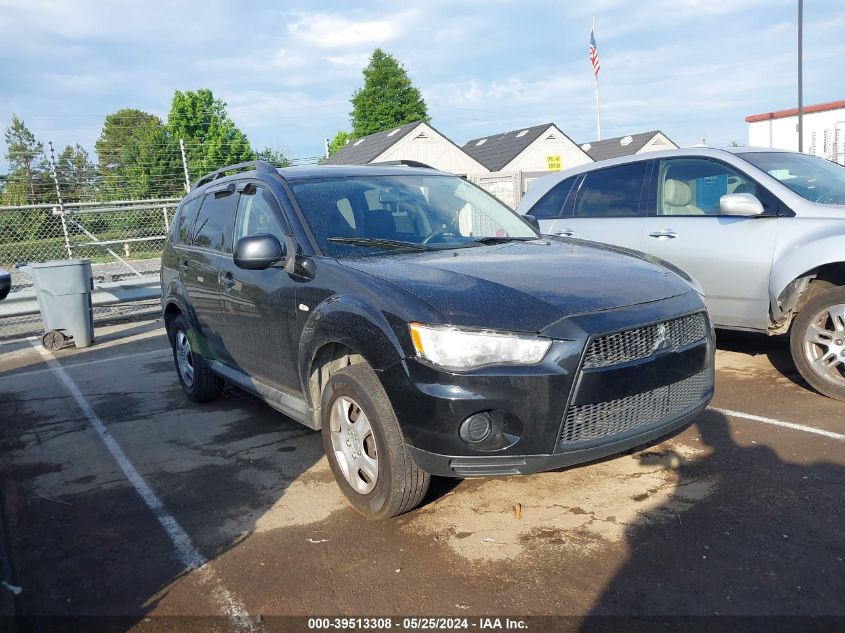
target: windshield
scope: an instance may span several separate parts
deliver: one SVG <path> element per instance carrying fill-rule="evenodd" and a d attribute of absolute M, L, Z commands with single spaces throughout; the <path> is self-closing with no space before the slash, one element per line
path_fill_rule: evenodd
<path fill-rule="evenodd" d="M 490 195 L 458 177 L 442 175 L 391 175 L 323 179 L 291 183 L 291 187 L 302 211 L 320 247 L 325 254 L 333 257 L 402 251 L 405 246 L 409 251 L 474 246 L 490 242 L 537 238 L 535 231 L 509 208 Z"/>
<path fill-rule="evenodd" d="M 821 158 L 803 154 L 787 152 L 746 152 L 739 155 L 754 166 L 766 172 L 803 198 L 813 202 L 832 205 L 845 205 L 845 167 Z"/>

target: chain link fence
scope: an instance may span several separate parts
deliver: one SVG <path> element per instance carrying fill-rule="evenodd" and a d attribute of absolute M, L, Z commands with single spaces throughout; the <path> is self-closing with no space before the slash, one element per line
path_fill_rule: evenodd
<path fill-rule="evenodd" d="M 50 204 L 0 207 L 0 267 L 12 273 L 12 294 L 31 291 L 33 282 L 22 267 L 29 263 L 72 258 L 87 258 L 91 260 L 95 284 L 158 276 L 161 254 L 166 234 L 180 198 L 161 198 L 144 200 L 79 203 L 62 205 Z M 0 318 L 0 338 L 39 332 L 43 329 L 38 315 Z M 159 310 L 158 302 L 136 302 L 95 308 L 95 319 L 112 319 Z"/>

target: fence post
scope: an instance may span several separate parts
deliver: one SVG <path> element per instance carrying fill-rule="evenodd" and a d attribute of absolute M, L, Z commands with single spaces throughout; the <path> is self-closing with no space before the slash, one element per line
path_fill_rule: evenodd
<path fill-rule="evenodd" d="M 166 235 L 169 229 L 169 220 L 166 206 L 163 206 L 162 208 L 164 219 L 164 229 L 165 235 Z"/>
<path fill-rule="evenodd" d="M 52 141 L 49 141 L 51 173 L 55 186 L 59 207 L 59 211 L 68 259 L 72 259 L 72 250 L 70 245 L 64 207 L 60 190 L 59 181 L 58 181 L 54 149 Z"/>

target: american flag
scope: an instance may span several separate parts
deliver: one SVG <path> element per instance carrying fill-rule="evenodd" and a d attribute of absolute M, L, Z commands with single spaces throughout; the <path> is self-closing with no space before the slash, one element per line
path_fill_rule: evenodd
<path fill-rule="evenodd" d="M 591 33 L 589 48 L 589 55 L 590 61 L 597 79 L 600 69 L 600 61 L 598 55 L 596 42 L 593 30 Z"/>

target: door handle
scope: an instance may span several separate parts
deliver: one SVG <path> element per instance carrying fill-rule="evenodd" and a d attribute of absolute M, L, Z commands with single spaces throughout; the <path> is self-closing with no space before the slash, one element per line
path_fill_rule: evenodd
<path fill-rule="evenodd" d="M 648 234 L 651 237 L 661 239 L 672 239 L 679 235 L 670 229 L 664 229 L 662 230 L 656 231 Z"/>
<path fill-rule="evenodd" d="M 232 287 L 236 282 L 231 273 L 232 272 L 221 273 L 219 279 L 220 283 L 228 289 Z"/>
<path fill-rule="evenodd" d="M 184 271 L 188 270 L 189 266 L 189 264 L 188 259 L 182 259 L 179 263 L 179 268 L 183 271 Z"/>
<path fill-rule="evenodd" d="M 564 229 L 557 231 L 554 232 L 554 235 L 561 236 L 571 236 L 575 233 L 572 229 L 568 228 L 564 228 Z"/>

